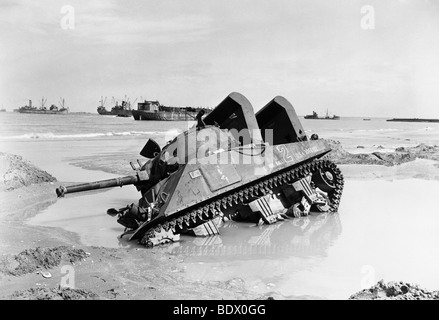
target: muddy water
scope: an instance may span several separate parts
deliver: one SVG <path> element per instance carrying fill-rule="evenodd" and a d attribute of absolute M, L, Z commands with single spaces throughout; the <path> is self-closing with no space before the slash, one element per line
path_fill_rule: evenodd
<path fill-rule="evenodd" d="M 112 208 L 120 208 L 137 201 L 140 195 L 134 186 L 125 186 L 122 188 L 115 188 L 84 192 L 77 194 L 68 194 L 63 198 L 59 198 L 57 202 L 34 217 L 27 221 L 27 224 L 60 228 L 78 234 L 85 245 L 103 246 L 110 247 L 120 247 L 129 245 L 124 241 L 119 241 L 118 236 L 122 234 L 124 229 L 121 225 L 117 224 L 116 219 L 106 214 L 107 209 Z"/>
<path fill-rule="evenodd" d="M 380 280 L 400 280 L 417 283 L 429 289 L 439 289 L 439 247 L 439 215 L 437 211 L 437 196 L 439 192 L 439 181 L 409 179 L 389 181 L 379 180 L 351 180 L 347 179 L 338 215 L 313 215 L 305 218 L 288 220 L 273 225 L 257 227 L 251 224 L 231 222 L 224 225 L 219 236 L 204 238 L 183 237 L 180 242 L 151 249 L 172 254 L 182 254 L 184 271 L 183 276 L 195 281 L 225 281 L 237 278 L 244 280 L 247 288 L 263 295 L 283 297 L 307 296 L 336 299 L 345 299 L 351 294 Z M 84 244 L 111 247 L 139 247 L 135 244 L 118 239 L 123 230 L 114 219 L 104 213 L 109 206 L 118 208 L 137 200 L 137 192 L 132 186 L 97 192 L 91 192 L 78 196 L 70 194 L 27 222 L 31 224 L 57 227 L 77 233 Z"/>
<path fill-rule="evenodd" d="M 309 296 L 336 299 L 345 299 L 351 294 L 381 279 L 390 280 L 401 280 L 417 283 L 427 288 L 435 289 L 439 288 L 439 276 L 437 272 L 439 265 L 439 216 L 436 207 L 439 185 L 438 181 L 408 179 L 395 181 L 347 181 L 339 213 L 325 217 L 317 216 L 287 221 L 280 225 L 267 226 L 263 228 L 225 228 L 222 237 L 212 244 L 203 244 L 197 238 L 186 244 L 175 245 L 175 252 L 188 252 L 192 253 L 185 259 L 186 271 L 185 276 L 195 280 L 225 280 L 235 277 L 243 278 L 250 288 L 262 294 L 268 294 L 286 297 L 297 296 Z"/>

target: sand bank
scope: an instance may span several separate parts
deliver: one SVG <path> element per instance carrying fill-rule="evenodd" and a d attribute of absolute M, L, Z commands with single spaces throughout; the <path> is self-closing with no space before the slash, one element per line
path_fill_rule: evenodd
<path fill-rule="evenodd" d="M 333 150 L 326 157 L 337 164 L 350 164 L 373 165 L 393 166 L 413 161 L 416 159 L 422 159 L 439 161 L 439 145 L 429 146 L 424 144 L 420 144 L 414 147 L 401 147 L 395 148 L 395 150 L 391 152 L 382 152 L 376 151 L 368 153 L 352 153 L 345 151 L 340 142 L 332 140 L 327 140 Z M 439 163 L 435 165 L 439 168 Z"/>
<path fill-rule="evenodd" d="M 52 182 L 57 179 L 45 171 L 44 171 L 36 167 L 28 161 L 24 160 L 21 156 L 0 152 L 0 176 L 2 177 L 0 180 L 0 191 L 7 191 L 16 189 L 25 186 L 47 182 Z"/>
<path fill-rule="evenodd" d="M 349 299 L 352 300 L 439 300 L 439 291 L 430 291 L 413 284 L 401 282 L 390 282 L 386 283 L 383 281 L 379 281 L 376 285 L 352 295 Z"/>

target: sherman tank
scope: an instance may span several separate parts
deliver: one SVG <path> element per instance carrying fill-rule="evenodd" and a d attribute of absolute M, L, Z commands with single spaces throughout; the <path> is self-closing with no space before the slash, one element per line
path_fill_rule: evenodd
<path fill-rule="evenodd" d="M 233 92 L 205 117 L 197 117 L 198 124 L 178 135 L 161 148 L 154 140 L 149 139 L 139 154 L 146 158 L 145 164 L 138 160 L 139 166 L 131 165 L 135 171 L 134 175 L 70 186 L 61 186 L 55 190 L 59 198 L 69 193 L 134 184 L 141 195 L 139 201 L 118 209 L 108 209 L 107 214 L 117 217 L 117 221 L 126 228 L 124 234 L 129 235 L 129 240 L 138 240 L 142 245 L 150 246 L 179 240 L 180 235 L 185 233 L 204 236 L 217 234 L 223 220 L 248 221 L 270 224 L 289 218 L 307 216 L 311 212 L 332 213 L 338 210 L 343 188 L 343 175 L 338 167 L 324 157 L 331 149 L 325 140 L 314 134 L 308 137 L 292 105 L 283 97 L 277 96 L 256 113 L 248 100 L 241 94 Z"/>

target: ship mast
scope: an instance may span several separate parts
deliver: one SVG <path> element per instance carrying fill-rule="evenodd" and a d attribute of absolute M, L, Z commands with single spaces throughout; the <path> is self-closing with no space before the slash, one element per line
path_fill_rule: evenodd
<path fill-rule="evenodd" d="M 101 106 L 103 109 L 106 104 L 107 97 L 105 97 L 105 100 L 103 96 L 101 96 L 100 104 L 100 108 Z"/>
<path fill-rule="evenodd" d="M 45 104 L 47 100 L 48 99 L 44 99 L 44 97 L 42 97 L 41 104 L 41 109 L 45 109 Z"/>

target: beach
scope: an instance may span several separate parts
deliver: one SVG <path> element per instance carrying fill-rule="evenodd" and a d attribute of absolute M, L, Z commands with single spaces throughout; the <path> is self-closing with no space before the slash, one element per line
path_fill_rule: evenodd
<path fill-rule="evenodd" d="M 382 279 L 416 284 L 431 291 L 439 289 L 439 278 L 436 273 L 439 266 L 438 234 L 439 224 L 435 198 L 439 191 L 439 164 L 439 125 L 385 123 L 384 119 L 375 119 L 366 124 L 357 119 L 319 124 L 300 119 L 308 134 L 318 133 L 321 138 L 329 139 L 333 150 L 328 156 L 342 171 L 345 183 L 338 214 L 320 214 L 259 226 L 249 223 L 229 221 L 221 228 L 219 235 L 206 238 L 183 235 L 178 242 L 147 248 L 120 236 L 124 228 L 104 212 L 109 208 L 118 208 L 137 201 L 140 195 L 133 186 L 92 191 L 57 198 L 55 190 L 59 185 L 87 182 L 132 174 L 129 161 L 135 162 L 148 137 L 153 137 L 162 145 L 174 135 L 194 123 L 144 123 L 126 119 L 71 115 L 61 121 L 84 124 L 81 132 L 60 132 L 66 129 L 59 123 L 42 128 L 35 125 L 26 132 L 2 132 L 1 146 L 4 183 L 1 191 L 0 228 L 1 239 L 0 290 L 3 299 L 73 298 L 100 299 L 144 299 L 148 300 L 223 299 L 242 300 L 267 299 L 347 299 L 355 293 L 373 286 Z M 68 274 L 71 287 L 75 289 L 67 294 L 61 288 Z M 23 166 L 9 167 L 20 162 L 10 156 L 22 157 Z M 30 174 L 19 180 L 12 178 L 21 175 L 24 170 Z M 50 277 L 43 276 L 44 271 L 50 272 Z"/>

